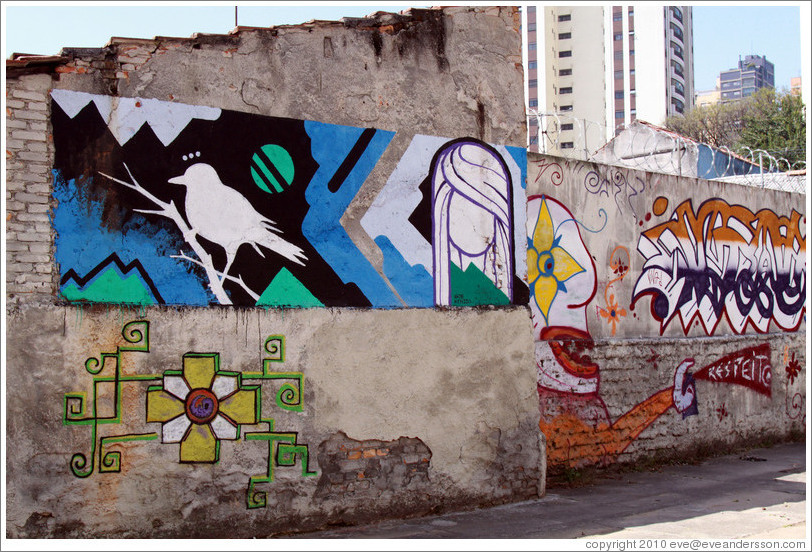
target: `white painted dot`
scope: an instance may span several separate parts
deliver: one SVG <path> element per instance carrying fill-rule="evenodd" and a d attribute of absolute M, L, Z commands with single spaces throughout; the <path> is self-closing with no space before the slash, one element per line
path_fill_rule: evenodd
<path fill-rule="evenodd" d="M 202 156 L 201 155 L 201 154 L 198 150 L 196 153 L 197 158 L 198 157 Z"/>
<path fill-rule="evenodd" d="M 185 155 L 183 155 L 182 158 L 185 162 L 187 160 L 187 156 Z"/>

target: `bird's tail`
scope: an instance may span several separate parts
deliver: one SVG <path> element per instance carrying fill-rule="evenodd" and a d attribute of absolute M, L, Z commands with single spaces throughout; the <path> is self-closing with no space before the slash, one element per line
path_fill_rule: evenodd
<path fill-rule="evenodd" d="M 302 249 L 274 234 L 269 233 L 265 233 L 262 237 L 254 241 L 252 245 L 257 252 L 264 257 L 265 256 L 257 245 L 267 248 L 297 264 L 304 266 L 304 261 L 308 260 Z"/>

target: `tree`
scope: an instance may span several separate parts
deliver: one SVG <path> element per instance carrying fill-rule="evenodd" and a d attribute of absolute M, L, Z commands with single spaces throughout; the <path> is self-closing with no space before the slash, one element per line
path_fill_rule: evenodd
<path fill-rule="evenodd" d="M 683 116 L 677 115 L 668 118 L 665 123 L 665 127 L 682 135 L 717 148 L 723 147 L 732 148 L 740 141 L 741 123 L 747 110 L 746 102 L 732 102 L 730 103 L 719 103 L 696 107 L 686 112 Z"/>
<path fill-rule="evenodd" d="M 738 145 L 754 149 L 765 150 L 774 157 L 786 159 L 791 165 L 805 160 L 806 146 L 806 126 L 805 107 L 800 97 L 785 92 L 781 93 L 769 88 L 763 88 L 749 98 L 747 111 L 742 121 L 741 137 Z"/>
<path fill-rule="evenodd" d="M 665 127 L 687 137 L 718 148 L 725 147 L 735 151 L 745 148 L 752 150 L 764 150 L 773 157 L 787 160 L 787 164 L 781 163 L 781 169 L 805 162 L 806 138 L 806 124 L 805 107 L 800 97 L 770 88 L 761 88 L 753 95 L 738 101 L 695 107 L 681 116 L 668 117 Z"/>

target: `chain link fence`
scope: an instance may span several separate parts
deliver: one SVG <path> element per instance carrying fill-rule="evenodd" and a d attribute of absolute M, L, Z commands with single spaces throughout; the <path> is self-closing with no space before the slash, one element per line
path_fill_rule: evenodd
<path fill-rule="evenodd" d="M 735 150 L 725 147 L 714 147 L 685 137 L 667 129 L 638 120 L 612 129 L 602 124 L 562 113 L 542 113 L 531 110 L 527 113 L 530 150 L 563 157 L 620 166 L 647 171 L 713 180 L 798 193 L 806 193 L 807 186 L 805 161 L 792 163 L 767 151 L 743 147 Z"/>

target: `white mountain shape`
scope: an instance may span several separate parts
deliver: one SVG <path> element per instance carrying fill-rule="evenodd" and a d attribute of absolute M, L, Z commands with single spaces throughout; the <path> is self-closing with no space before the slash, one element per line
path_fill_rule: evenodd
<path fill-rule="evenodd" d="M 164 146 L 169 145 L 193 119 L 216 120 L 221 115 L 221 110 L 217 108 L 162 101 L 155 99 L 125 98 L 56 89 L 51 92 L 52 98 L 70 118 L 74 118 L 86 105 L 92 101 L 111 132 L 122 147 L 147 122 Z"/>

